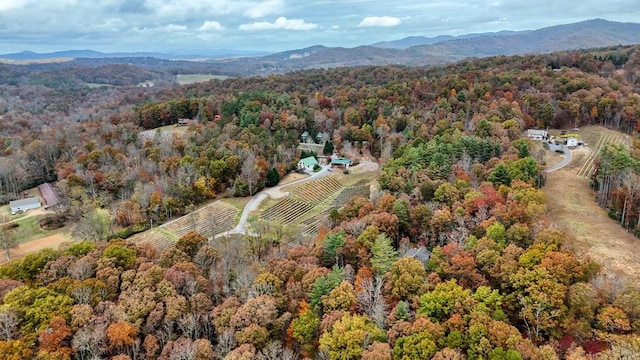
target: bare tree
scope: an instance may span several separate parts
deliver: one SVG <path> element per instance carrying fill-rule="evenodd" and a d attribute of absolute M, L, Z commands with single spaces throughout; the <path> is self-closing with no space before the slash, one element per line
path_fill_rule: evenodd
<path fill-rule="evenodd" d="M 6 214 L 0 214 L 0 245 L 4 249 L 6 256 L 7 260 L 9 260 L 11 255 L 10 254 L 10 250 L 18 246 L 18 242 L 11 232 L 9 224 L 4 224 L 7 220 Z"/>
<path fill-rule="evenodd" d="M 18 316 L 15 310 L 11 309 L 5 309 L 0 312 L 0 339 L 7 341 L 8 340 L 12 340 L 17 331 L 19 320 Z"/>
<path fill-rule="evenodd" d="M 291 350 L 284 347 L 281 342 L 277 341 L 272 341 L 266 345 L 264 349 L 258 354 L 257 359 L 260 360 L 297 360 L 299 356 Z"/>
<path fill-rule="evenodd" d="M 247 150 L 244 154 L 244 161 L 241 170 L 241 177 L 247 185 L 249 190 L 249 195 L 253 195 L 253 188 L 257 180 L 258 172 L 256 168 L 256 164 L 255 163 L 256 159 L 255 155 L 253 151 Z"/>
<path fill-rule="evenodd" d="M 627 225 L 627 220 L 626 222 L 628 204 L 633 205 L 634 200 L 639 190 L 640 192 L 640 181 L 639 176 L 629 171 L 623 174 L 621 179 L 622 185 L 625 190 L 625 195 L 622 215 L 621 218 L 621 224 L 626 227 Z"/>
<path fill-rule="evenodd" d="M 217 344 L 216 348 L 216 352 L 221 360 L 222 359 L 225 358 L 228 353 L 234 348 L 236 344 L 234 332 L 231 330 L 227 330 L 219 335 Z"/>
<path fill-rule="evenodd" d="M 374 278 L 366 278 L 360 283 L 361 289 L 357 294 L 357 299 L 358 305 L 380 328 L 384 329 L 386 324 L 385 324 L 387 313 L 387 305 L 382 294 L 382 291 L 384 283 L 384 278 L 377 276 Z"/>
<path fill-rule="evenodd" d="M 72 340 L 72 348 L 79 354 L 78 358 L 82 360 L 89 359 L 99 359 L 104 352 L 104 348 L 106 336 L 106 326 L 98 326 L 94 328 L 83 327 L 76 332 Z"/>

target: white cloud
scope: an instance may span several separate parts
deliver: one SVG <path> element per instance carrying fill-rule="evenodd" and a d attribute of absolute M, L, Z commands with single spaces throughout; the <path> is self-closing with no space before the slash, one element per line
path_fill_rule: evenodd
<path fill-rule="evenodd" d="M 4 0 L 0 2 L 0 11 L 5 11 L 17 9 L 20 9 L 26 6 L 29 2 L 28 0 Z"/>
<path fill-rule="evenodd" d="M 253 2 L 249 3 L 247 8 L 242 15 L 255 19 L 260 18 L 281 12 L 284 7 L 284 0 L 268 0 L 263 2 Z"/>
<path fill-rule="evenodd" d="M 398 18 L 389 16 L 372 16 L 370 17 L 366 17 L 359 23 L 358 27 L 390 27 L 399 25 L 402 21 Z"/>
<path fill-rule="evenodd" d="M 279 17 L 276 21 L 272 23 L 268 22 L 258 22 L 247 24 L 243 24 L 239 26 L 240 29 L 246 31 L 274 30 L 280 29 L 287 30 L 310 30 L 318 28 L 318 24 L 308 23 L 301 19 L 288 19 L 285 17 Z"/>
<path fill-rule="evenodd" d="M 206 20 L 208 21 L 204 21 L 203 25 L 199 27 L 198 31 L 202 32 L 215 31 L 220 31 L 224 30 L 224 27 L 217 21 L 210 21 Z"/>
<path fill-rule="evenodd" d="M 165 25 L 164 29 L 169 32 L 183 32 L 188 30 L 187 26 L 182 25 L 170 24 L 166 26 Z"/>

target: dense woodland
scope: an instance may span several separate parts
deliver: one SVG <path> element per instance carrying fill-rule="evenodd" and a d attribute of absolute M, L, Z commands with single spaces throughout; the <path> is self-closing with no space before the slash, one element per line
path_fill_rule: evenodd
<path fill-rule="evenodd" d="M 593 352 L 608 360 L 640 353 L 640 290 L 637 285 L 609 281 L 595 262 L 578 257 L 564 245 L 571 235 L 553 229 L 545 210 L 543 159 L 520 134 L 530 127 L 565 127 L 599 124 L 630 133 L 636 132 L 640 113 L 640 48 L 628 47 L 596 51 L 479 59 L 435 68 L 377 67 L 303 71 L 279 76 L 228 79 L 173 88 L 116 87 L 96 89 L 48 88 L 42 85 L 2 86 L 0 190 L 5 201 L 16 197 L 21 190 L 46 181 L 55 181 L 68 207 L 67 216 L 78 223 L 77 237 L 83 240 L 58 250 L 44 250 L 0 267 L 0 353 L 7 359 L 304 359 L 589 359 Z M 302 131 L 330 133 L 338 153 L 346 147 L 364 148 L 381 160 L 380 189 L 369 198 L 355 197 L 331 216 L 331 222 L 313 242 L 269 240 L 273 247 L 252 247 L 253 237 L 211 242 L 195 232 L 185 236 L 171 249 L 160 254 L 151 244 L 130 244 L 120 238 L 145 228 L 150 221 L 159 222 L 187 213 L 202 202 L 220 196 L 250 195 L 270 184 L 267 173 L 284 175 L 292 170 L 300 155 L 296 149 Z M 606 148 L 593 181 L 603 202 L 628 228 L 637 229 L 640 197 L 623 184 L 638 171 L 637 146 L 630 150 Z M 179 118 L 197 119 L 197 123 L 168 137 L 153 128 L 176 123 Z M 426 249 L 432 252 L 429 258 L 410 255 Z M 117 234 L 102 227 L 123 229 Z"/>

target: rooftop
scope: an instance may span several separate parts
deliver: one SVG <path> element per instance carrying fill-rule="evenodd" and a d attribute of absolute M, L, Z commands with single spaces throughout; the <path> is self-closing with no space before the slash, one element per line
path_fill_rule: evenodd
<path fill-rule="evenodd" d="M 13 201 L 10 201 L 10 207 L 20 207 L 29 205 L 33 205 L 38 204 L 36 205 L 40 206 L 40 202 L 39 198 L 35 197 L 28 197 L 30 198 L 26 198 Z"/>
<path fill-rule="evenodd" d="M 331 160 L 331 164 L 338 165 L 351 165 L 352 161 L 350 159 L 344 158 L 334 158 Z"/>
<path fill-rule="evenodd" d="M 316 158 L 312 156 L 308 157 L 307 157 L 300 160 L 304 166 L 312 166 L 318 164 L 318 162 Z"/>

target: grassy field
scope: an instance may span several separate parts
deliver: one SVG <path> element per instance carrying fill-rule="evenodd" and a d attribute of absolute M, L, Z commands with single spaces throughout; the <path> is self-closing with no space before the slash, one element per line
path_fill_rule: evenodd
<path fill-rule="evenodd" d="M 176 82 L 181 85 L 189 84 L 194 83 L 200 82 L 204 82 L 215 79 L 222 80 L 229 78 L 230 77 L 220 75 L 202 74 L 180 74 L 176 76 Z"/>
<path fill-rule="evenodd" d="M 53 230 L 43 230 L 39 225 L 39 221 L 43 216 L 32 216 L 26 218 L 20 219 L 14 222 L 19 225 L 14 230 L 14 235 L 18 240 L 20 244 L 26 243 L 45 237 L 65 232 L 68 231 L 64 228 Z"/>
<path fill-rule="evenodd" d="M 594 191 L 590 188 L 588 179 L 578 176 L 578 172 L 589 156 L 589 147 L 585 149 L 577 149 L 573 151 L 573 158 L 567 167 L 554 172 L 547 175 L 547 183 L 543 190 L 547 196 L 548 214 L 554 224 L 570 234 L 566 245 L 574 249 L 577 253 L 591 258 L 600 263 L 603 268 L 602 274 L 606 277 L 616 277 L 621 278 L 630 283 L 638 283 L 640 279 L 640 239 L 627 232 L 615 221 L 608 217 L 606 211 L 597 205 Z M 599 136 L 605 136 L 610 130 L 598 127 L 591 127 L 580 130 L 584 140 L 589 144 L 596 144 Z"/>

